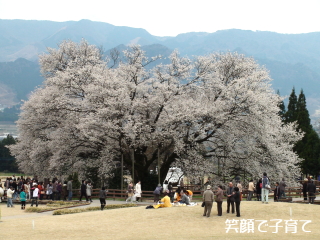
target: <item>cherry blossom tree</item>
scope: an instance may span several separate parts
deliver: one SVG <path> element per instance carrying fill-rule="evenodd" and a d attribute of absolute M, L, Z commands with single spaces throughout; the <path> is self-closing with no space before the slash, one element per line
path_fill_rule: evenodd
<path fill-rule="evenodd" d="M 116 53 L 109 59 L 103 59 L 100 50 L 84 41 L 80 43 L 66 41 L 61 43 L 58 49 L 50 49 L 48 54 L 40 56 L 41 71 L 46 80 L 43 85 L 32 93 L 29 100 L 24 103 L 18 124 L 19 132 L 19 142 L 10 148 L 23 171 L 40 175 L 68 174 L 75 171 L 83 174 L 88 167 L 97 167 L 101 175 L 109 174 L 117 165 L 122 154 L 126 168 L 131 170 L 133 166 L 135 179 L 144 180 L 150 170 L 160 165 L 160 176 L 163 181 L 170 166 L 180 167 L 187 176 L 200 176 L 211 173 L 218 180 L 228 179 L 242 173 L 255 177 L 260 175 L 265 171 L 271 175 L 292 178 L 300 173 L 295 164 L 300 160 L 292 150 L 293 144 L 302 137 L 302 133 L 296 132 L 294 123 L 283 124 L 278 114 L 278 104 L 283 100 L 271 89 L 268 71 L 259 65 L 252 59 L 236 53 L 213 54 L 191 58 L 181 57 L 176 50 L 169 56 L 170 64 L 162 64 L 160 55 L 149 60 L 139 46 L 130 46 L 124 53 L 125 58 L 116 63 L 119 59 Z"/>

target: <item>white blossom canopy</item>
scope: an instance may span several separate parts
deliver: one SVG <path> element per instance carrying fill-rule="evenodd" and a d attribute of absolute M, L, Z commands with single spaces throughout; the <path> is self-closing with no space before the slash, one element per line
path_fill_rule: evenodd
<path fill-rule="evenodd" d="M 84 41 L 80 43 L 66 41 L 61 43 L 58 49 L 50 49 L 48 54 L 40 56 L 41 71 L 45 79 L 43 86 L 35 90 L 28 101 L 24 103 L 18 124 L 19 132 L 19 142 L 10 148 L 23 171 L 40 175 L 68 174 L 75 171 L 82 173 L 89 167 L 99 167 L 99 174 L 108 174 L 115 167 L 122 152 L 125 165 L 131 170 L 132 150 L 135 158 L 135 176 L 142 180 L 149 170 L 157 164 L 158 150 L 161 162 L 160 174 L 164 178 L 170 166 L 180 167 L 187 176 L 195 177 L 206 174 L 213 174 L 218 179 L 226 179 L 242 173 L 252 177 L 261 176 L 262 172 L 266 172 L 270 175 L 291 178 L 299 174 L 297 155 L 292 150 L 293 144 L 302 137 L 302 133 L 296 132 L 294 124 L 283 124 L 278 114 L 279 110 L 278 105 L 282 99 L 271 89 L 268 71 L 256 63 L 253 59 L 237 53 L 213 54 L 191 58 L 182 57 L 175 51 L 170 55 L 170 64 L 154 64 L 160 57 L 148 59 L 139 46 L 131 46 L 124 53 L 125 58 L 109 67 L 111 61 L 118 59 L 114 54 L 111 60 L 103 60 L 100 50 Z M 156 67 L 150 68 L 150 63 Z"/>

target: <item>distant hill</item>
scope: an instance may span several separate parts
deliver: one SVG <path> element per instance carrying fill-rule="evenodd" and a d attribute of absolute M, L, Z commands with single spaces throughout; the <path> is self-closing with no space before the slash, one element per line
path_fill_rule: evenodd
<path fill-rule="evenodd" d="M 136 43 L 142 45 L 148 56 L 161 55 L 168 56 L 174 49 L 178 49 L 181 55 L 202 55 L 217 52 L 236 51 L 255 58 L 261 64 L 266 66 L 270 71 L 270 75 L 274 80 L 272 85 L 275 90 L 279 89 L 282 95 L 289 95 L 293 85 L 298 93 L 302 87 L 307 97 L 308 108 L 313 117 L 320 117 L 316 113 L 320 112 L 320 94 L 318 90 L 320 86 L 320 32 L 301 34 L 280 34 L 272 32 L 240 30 L 235 29 L 218 31 L 213 33 L 197 32 L 184 33 L 174 37 L 160 37 L 149 34 L 146 30 L 139 28 L 122 27 L 100 22 L 95 22 L 88 20 L 61 22 L 24 20 L 0 20 L 0 104 L 4 104 L 4 101 L 15 103 L 22 99 L 26 99 L 27 95 L 38 85 L 42 82 L 37 63 L 38 54 L 45 52 L 47 47 L 56 47 L 64 38 L 79 42 L 83 38 L 95 45 L 103 47 L 107 54 L 114 46 L 121 50 L 125 49 L 128 44 Z"/>
<path fill-rule="evenodd" d="M 36 86 L 41 85 L 43 81 L 43 79 L 40 74 L 39 67 L 37 63 L 21 58 L 19 58 L 12 62 L 0 62 L 0 104 L 7 106 L 17 105 L 22 99 L 25 100 L 30 93 L 34 90 Z"/>

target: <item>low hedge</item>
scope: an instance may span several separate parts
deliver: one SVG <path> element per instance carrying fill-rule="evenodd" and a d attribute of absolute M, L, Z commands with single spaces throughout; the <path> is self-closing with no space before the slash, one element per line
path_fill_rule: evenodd
<path fill-rule="evenodd" d="M 96 211 L 101 210 L 101 207 L 86 207 L 88 208 L 83 208 L 69 209 L 65 209 L 55 210 L 53 213 L 53 215 L 61 215 L 77 213 L 87 212 L 92 211 Z M 104 209 L 115 209 L 120 208 L 135 207 L 138 205 L 136 204 L 115 204 L 111 205 L 106 205 Z"/>

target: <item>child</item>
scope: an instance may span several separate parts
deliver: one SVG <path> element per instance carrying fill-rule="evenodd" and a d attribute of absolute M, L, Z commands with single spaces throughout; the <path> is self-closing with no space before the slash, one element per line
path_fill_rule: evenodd
<path fill-rule="evenodd" d="M 22 191 L 21 191 L 20 195 L 21 207 L 22 210 L 25 209 L 26 200 L 27 194 L 26 195 L 26 190 Z"/>
<path fill-rule="evenodd" d="M 240 217 L 240 202 L 241 202 L 239 189 L 240 188 L 236 187 L 234 189 L 235 192 L 234 197 L 236 208 L 236 215 L 237 213 L 236 217 Z"/>

